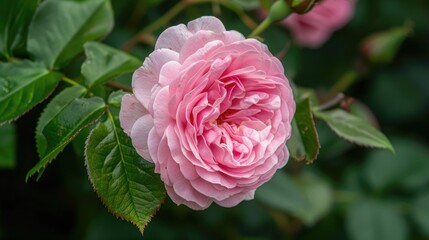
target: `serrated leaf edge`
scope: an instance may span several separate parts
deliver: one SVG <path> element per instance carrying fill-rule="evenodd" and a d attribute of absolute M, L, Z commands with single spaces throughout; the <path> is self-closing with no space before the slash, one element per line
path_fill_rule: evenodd
<path fill-rule="evenodd" d="M 34 166 L 29 170 L 26 176 L 26 180 L 25 181 L 27 182 L 29 178 L 33 176 L 35 173 L 39 173 L 42 169 L 44 169 L 57 157 L 59 153 L 61 153 L 68 144 L 85 128 L 99 121 L 104 114 L 105 110 L 106 112 L 106 106 L 105 109 L 100 115 L 97 119 L 83 126 L 74 134 L 62 144 L 57 147 L 43 158 Z M 53 157 L 49 160 L 47 161 L 44 159 L 50 158 L 52 154 L 59 150 L 59 152 Z M 43 162 L 46 161 L 41 167 L 38 167 L 39 163 Z M 40 177 L 42 176 L 38 176 L 38 180 Z M 37 170 L 35 169 L 38 168 Z"/>
<path fill-rule="evenodd" d="M 88 153 L 88 144 L 89 140 L 100 123 L 98 123 L 98 125 L 92 129 L 87 138 L 85 142 L 85 166 L 87 170 L 87 175 L 93 189 L 97 196 L 108 211 L 113 215 L 118 218 L 131 223 L 137 227 L 142 236 L 146 227 L 153 217 L 159 210 L 161 206 L 164 202 L 166 197 L 165 191 L 158 207 L 153 212 L 151 216 L 150 214 L 148 221 L 143 224 L 143 225 L 133 221 L 125 216 L 121 214 L 116 212 L 108 206 L 104 200 L 98 192 L 93 181 L 89 167 L 88 160 L 87 151 Z M 111 113 L 107 108 L 107 112 L 109 121 L 111 121 L 113 129 L 114 129 L 115 139 L 119 139 L 116 129 L 118 128 L 115 125 L 112 114 Z M 135 205 L 133 200 L 132 200 L 134 208 L 135 209 Z M 124 170 L 125 174 L 127 174 L 125 168 L 124 166 Z M 121 159 L 121 164 L 123 165 L 124 164 Z M 121 157 L 122 155 L 122 149 L 121 151 Z M 138 215 L 136 216 L 140 219 Z"/>

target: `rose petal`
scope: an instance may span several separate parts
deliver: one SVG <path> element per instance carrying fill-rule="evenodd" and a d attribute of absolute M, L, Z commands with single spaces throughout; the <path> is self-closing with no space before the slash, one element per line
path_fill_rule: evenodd
<path fill-rule="evenodd" d="M 160 34 L 156 42 L 155 49 L 160 49 L 164 48 L 169 49 L 176 52 L 180 52 L 181 49 L 184 43 L 193 35 L 183 23 L 179 25 L 167 28 L 165 31 Z"/>
<path fill-rule="evenodd" d="M 133 126 L 131 130 L 131 133 L 130 138 L 131 136 L 133 146 L 134 146 L 139 154 L 145 159 L 151 162 L 153 161 L 149 152 L 148 143 L 148 138 L 150 130 L 153 128 L 153 121 L 152 117 L 148 114 L 147 114 L 138 119 Z"/>
<path fill-rule="evenodd" d="M 221 201 L 214 201 L 219 205 L 225 207 L 231 207 L 235 206 L 239 203 L 244 200 L 250 200 L 254 198 L 254 196 L 255 190 L 251 190 L 243 193 L 239 193 L 233 196 Z"/>
<path fill-rule="evenodd" d="M 225 31 L 225 28 L 223 24 L 218 18 L 210 16 L 204 16 L 189 22 L 187 25 L 189 30 L 193 33 L 196 33 L 201 30 L 208 30 L 212 31 L 216 33 L 221 33 Z"/>
<path fill-rule="evenodd" d="M 122 100 L 121 109 L 119 115 L 120 124 L 124 131 L 127 135 L 131 135 L 131 130 L 136 121 L 141 117 L 149 113 L 136 98 L 135 95 L 127 94 L 123 96 Z"/>
<path fill-rule="evenodd" d="M 165 63 L 172 61 L 178 61 L 178 53 L 175 52 L 168 49 L 159 49 L 150 54 L 145 60 L 142 67 L 135 71 L 132 78 L 132 85 L 134 94 L 138 100 L 142 103 L 143 106 L 151 112 L 151 95 L 153 87 L 158 84 L 160 71 Z"/>

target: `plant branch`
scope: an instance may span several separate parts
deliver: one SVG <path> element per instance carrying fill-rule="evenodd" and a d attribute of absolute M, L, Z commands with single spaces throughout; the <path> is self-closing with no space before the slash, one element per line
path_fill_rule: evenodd
<path fill-rule="evenodd" d="M 342 93 L 338 93 L 335 97 L 329 100 L 323 104 L 319 106 L 317 110 L 320 111 L 326 110 L 332 107 L 333 107 L 341 102 L 345 97 L 346 96 Z"/>
<path fill-rule="evenodd" d="M 106 81 L 106 85 L 109 87 L 122 90 L 126 92 L 132 93 L 133 92 L 131 87 L 129 87 L 125 85 L 112 81 L 108 81 L 107 83 Z"/>

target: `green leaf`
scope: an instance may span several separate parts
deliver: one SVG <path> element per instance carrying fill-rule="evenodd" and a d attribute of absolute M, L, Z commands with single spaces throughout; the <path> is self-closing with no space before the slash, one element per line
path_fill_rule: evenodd
<path fill-rule="evenodd" d="M 87 141 L 86 150 L 85 150 L 88 173 L 95 190 L 106 206 L 113 214 L 122 218 L 135 224 L 142 234 L 146 225 L 160 206 L 165 196 L 165 189 L 158 175 L 154 173 L 154 166 L 150 163 L 140 157 L 132 145 L 131 140 L 123 131 L 120 127 L 118 119 L 109 113 L 108 119 L 104 122 L 99 123 L 97 127 L 92 131 Z"/>
<path fill-rule="evenodd" d="M 108 104 L 117 108 L 120 108 L 121 106 L 121 102 L 123 97 L 126 93 L 121 90 L 119 90 L 111 93 L 108 99 Z"/>
<path fill-rule="evenodd" d="M 110 1 L 102 0 L 68 1 L 46 0 L 40 4 L 30 25 L 28 37 L 28 51 L 33 54 L 35 60 L 43 62 L 48 68 L 61 67 L 65 65 L 68 61 L 81 52 L 84 43 L 88 41 L 99 39 L 109 33 L 113 26 L 113 13 L 110 5 Z M 42 33 L 50 33 L 48 34 L 40 34 Z"/>
<path fill-rule="evenodd" d="M 273 208 L 278 209 L 290 213 L 295 213 L 303 209 L 307 206 L 306 201 L 304 197 L 299 190 L 293 181 L 286 173 L 282 171 L 277 171 L 274 175 L 269 181 L 257 189 L 255 196 L 256 199 Z"/>
<path fill-rule="evenodd" d="M 16 163 L 16 141 L 15 126 L 12 124 L 5 124 L 7 125 L 0 126 L 0 169 L 4 169 L 5 168 L 10 169 L 15 167 Z"/>
<path fill-rule="evenodd" d="M 49 96 L 56 86 L 61 77 L 60 73 L 47 71 L 42 64 L 25 61 L 20 62 L 0 63 L 0 125 L 7 121 L 10 121 L 17 118 L 24 113 Z"/>
<path fill-rule="evenodd" d="M 332 130 L 339 136 L 353 143 L 361 146 L 372 147 L 387 149 L 394 152 L 394 148 L 386 137 L 380 131 L 373 127 L 370 123 L 343 110 L 338 109 L 334 110 L 321 112 L 317 111 L 313 112 L 315 116 L 325 121 Z"/>
<path fill-rule="evenodd" d="M 297 87 L 296 88 L 295 93 L 296 91 L 296 95 L 295 97 L 297 102 L 299 102 L 309 99 L 311 107 L 315 107 L 318 106 L 318 100 L 317 95 L 314 89 L 309 88 Z"/>
<path fill-rule="evenodd" d="M 295 160 L 300 161 L 304 160 L 308 163 L 313 162 L 317 157 L 320 147 L 317 133 L 314 122 L 310 104 L 310 100 L 311 99 L 307 98 L 299 102 L 297 102 L 295 115 L 292 124 L 292 135 L 290 139 L 287 144 L 289 151 L 291 155 Z"/>
<path fill-rule="evenodd" d="M 428 237 L 429 237 L 429 192 L 420 195 L 413 201 L 412 206 L 412 216 L 417 225 L 420 229 L 420 231 Z"/>
<path fill-rule="evenodd" d="M 65 97 L 64 94 L 57 98 L 53 99 L 54 103 L 50 104 L 49 108 L 56 108 L 45 110 L 44 114 L 41 118 L 37 131 L 37 135 L 36 140 L 40 141 L 44 136 L 44 141 L 38 143 L 40 160 L 27 174 L 26 179 L 27 179 L 37 172 L 43 170 L 65 147 L 70 141 L 74 139 L 79 132 L 85 127 L 99 119 L 105 110 L 106 107 L 103 99 L 98 97 L 73 99 L 71 102 L 63 101 Z M 59 104 L 61 103 L 65 104 L 65 106 Z"/>
<path fill-rule="evenodd" d="M 92 86 L 102 84 L 111 79 L 124 73 L 134 71 L 142 65 L 142 61 L 126 53 L 103 44 L 94 42 L 89 42 L 84 45 L 86 57 L 87 57 L 86 61 L 83 63 L 81 72 L 85 78 L 85 83 L 91 88 Z"/>
<path fill-rule="evenodd" d="M 47 139 L 44 134 L 43 131 L 46 126 L 49 122 L 66 108 L 74 99 L 85 96 L 86 90 L 83 86 L 74 86 L 65 89 L 53 98 L 49 104 L 46 107 L 40 117 L 36 129 L 36 143 L 38 152 L 41 159 L 43 158 L 46 152 L 47 148 Z"/>
<path fill-rule="evenodd" d="M 260 187 L 256 193 L 256 199 L 257 199 L 273 208 L 287 212 L 301 220 L 305 225 L 312 225 L 329 212 L 333 202 L 332 191 L 329 185 L 321 178 L 309 172 L 305 172 L 298 176 L 290 179 L 286 174 L 278 171 L 271 180 Z"/>
<path fill-rule="evenodd" d="M 0 53 L 2 53 L 8 58 L 12 55 L 13 51 L 18 48 L 25 48 L 26 41 L 28 28 L 31 18 L 34 13 L 39 2 L 38 0 L 2 0 L 0 10 Z"/>
<path fill-rule="evenodd" d="M 417 190 L 426 186 L 429 182 L 429 151 L 427 147 L 420 143 L 410 139 L 392 139 L 396 149 L 396 155 L 385 151 L 371 151 L 365 162 L 364 171 L 364 176 L 371 187 L 376 190 L 384 190 L 391 187 L 401 188 L 407 191 Z"/>
<path fill-rule="evenodd" d="M 408 233 L 408 228 L 407 223 L 403 217 L 399 213 L 397 209 L 387 203 L 375 201 L 376 200 L 365 200 L 350 207 L 347 212 L 346 219 L 347 232 L 352 240 L 378 240 L 382 239 L 397 240 L 403 240 L 407 239 Z"/>
<path fill-rule="evenodd" d="M 332 190 L 330 186 L 325 180 L 318 176 L 310 172 L 303 172 L 298 176 L 294 178 L 295 185 L 301 192 L 301 193 L 305 198 L 307 203 L 305 209 L 300 209 L 294 214 L 307 225 L 313 225 L 320 219 L 329 213 L 329 209 L 330 210 L 333 203 L 333 194 Z"/>

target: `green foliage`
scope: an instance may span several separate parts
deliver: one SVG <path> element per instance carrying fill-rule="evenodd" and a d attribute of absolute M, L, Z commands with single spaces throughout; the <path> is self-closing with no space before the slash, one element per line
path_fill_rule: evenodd
<path fill-rule="evenodd" d="M 10 58 L 14 53 L 14 51 L 25 48 L 28 26 L 32 16 L 34 13 L 39 2 L 39 0 L 2 0 L 1 4 L 0 13 L 0 56 L 3 55 L 7 58 Z"/>
<path fill-rule="evenodd" d="M 74 93 L 68 94 L 72 91 L 70 90 L 54 99 L 48 106 L 41 118 L 36 132 L 36 140 L 38 140 L 38 145 L 39 155 L 41 160 L 27 173 L 27 179 L 37 172 L 41 170 L 57 156 L 64 148 L 83 128 L 96 121 L 102 114 L 105 110 L 105 103 L 100 97 L 82 98 L 70 98 L 71 95 L 79 96 L 83 92 L 78 89 L 73 89 Z"/>
<path fill-rule="evenodd" d="M 413 202 L 412 208 L 413 207 L 412 215 L 418 226 L 421 232 L 427 237 L 429 237 L 429 192 L 425 192 L 417 197 Z"/>
<path fill-rule="evenodd" d="M 333 202 L 332 194 L 332 190 L 326 182 L 315 174 L 309 172 L 305 172 L 298 176 L 292 178 L 280 171 L 272 177 L 272 179 L 257 190 L 256 194 L 256 198 L 269 206 L 289 213 L 301 220 L 301 221 L 307 225 L 313 225 L 322 217 L 327 214 Z"/>
<path fill-rule="evenodd" d="M 28 36 L 28 51 L 33 55 L 35 60 L 42 62 L 49 68 L 62 67 L 81 51 L 85 42 L 98 39 L 110 32 L 113 26 L 113 14 L 109 0 L 88 0 L 76 2 L 68 1 L 46 0 L 40 4 L 30 25 Z M 50 34 L 40 34 L 46 32 Z"/>
<path fill-rule="evenodd" d="M 311 99 L 307 98 L 298 102 L 297 101 L 295 115 L 292 124 L 292 135 L 290 139 L 287 144 L 291 157 L 298 161 L 306 161 L 308 164 L 315 160 L 318 154 L 320 146 L 316 129 L 311 110 L 310 100 Z"/>
<path fill-rule="evenodd" d="M 394 148 L 386 137 L 378 130 L 372 126 L 366 121 L 360 118 L 350 114 L 343 110 L 339 110 L 323 111 L 325 112 L 318 111 L 314 111 L 315 116 L 325 121 L 332 130 L 339 136 L 346 140 L 361 146 L 374 147 L 388 149 L 394 153 Z"/>
<path fill-rule="evenodd" d="M 0 61 L 0 125 L 7 121 L 9 121 L 17 118 L 43 100 L 53 91 L 61 77 L 61 74 L 56 72 L 51 72 L 45 69 L 42 64 L 25 61 L 18 61 L 20 62 L 2 63 Z"/>
<path fill-rule="evenodd" d="M 429 149 L 415 141 L 411 140 L 398 139 L 394 139 L 393 143 L 394 143 L 396 151 L 396 155 L 385 151 L 374 151 L 369 154 L 365 167 L 365 175 L 371 187 L 376 190 L 385 190 L 390 187 L 394 186 L 398 186 L 404 189 L 418 189 L 428 184 L 429 184 Z"/>
<path fill-rule="evenodd" d="M 95 85 L 100 85 L 113 78 L 124 73 L 133 71 L 141 66 L 142 62 L 138 59 L 128 54 L 103 44 L 94 42 L 87 42 L 84 46 L 87 59 L 82 66 L 82 74 L 85 78 L 86 85 L 90 88 Z"/>
<path fill-rule="evenodd" d="M 409 232 L 408 227 L 404 219 L 396 208 L 390 204 L 379 202 L 375 200 L 367 199 L 349 208 L 346 217 L 347 229 L 352 240 L 377 240 L 381 239 L 398 240 L 406 240 Z"/>
<path fill-rule="evenodd" d="M 47 148 L 47 139 L 43 133 L 43 131 L 47 124 L 55 117 L 59 114 L 75 99 L 84 96 L 86 92 L 85 88 L 81 86 L 75 86 L 67 88 L 57 95 L 52 100 L 46 107 L 40 117 L 36 129 L 36 142 L 39 155 L 42 158 Z"/>
<path fill-rule="evenodd" d="M 154 173 L 154 166 L 139 156 L 131 143 L 131 139 L 126 135 L 120 127 L 118 119 L 109 112 L 107 120 L 98 124 L 93 130 L 88 138 L 85 153 L 88 172 L 92 183 L 96 191 L 106 206 L 114 214 L 136 225 L 142 234 L 146 225 L 160 206 L 165 196 L 165 192 L 164 187 L 158 175 Z"/>
<path fill-rule="evenodd" d="M 16 132 L 15 125 L 13 124 L 6 124 L 0 127 L 0 169 L 7 169 L 14 168 L 16 165 Z"/>

